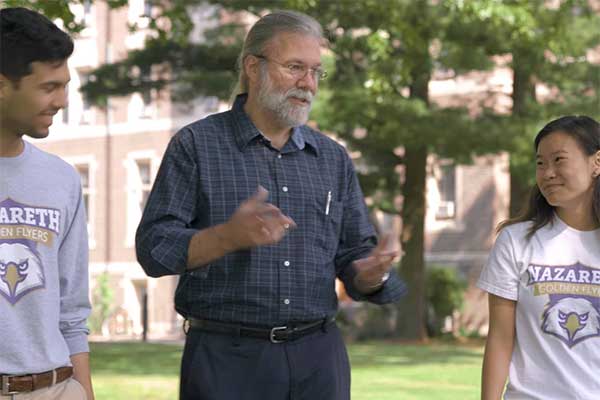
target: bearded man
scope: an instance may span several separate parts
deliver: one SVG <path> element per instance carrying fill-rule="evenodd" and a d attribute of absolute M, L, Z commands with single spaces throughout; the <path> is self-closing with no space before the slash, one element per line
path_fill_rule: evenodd
<path fill-rule="evenodd" d="M 253 400 L 311 399 L 338 400 L 350 399 L 350 369 L 345 346 L 333 319 L 337 310 L 335 279 L 340 278 L 351 298 L 381 304 L 396 301 L 405 293 L 405 285 L 390 271 L 396 252 L 386 250 L 386 238 L 378 244 L 352 163 L 344 147 L 305 125 L 320 81 L 327 76 L 321 64 L 322 28 L 314 19 L 298 12 L 278 11 L 260 18 L 249 31 L 239 58 L 240 82 L 232 110 L 208 117 L 183 128 L 170 141 L 136 235 L 137 258 L 149 276 L 181 275 L 175 297 L 176 310 L 186 319 L 186 342 L 181 367 L 180 398 L 210 400 L 236 399 Z"/>

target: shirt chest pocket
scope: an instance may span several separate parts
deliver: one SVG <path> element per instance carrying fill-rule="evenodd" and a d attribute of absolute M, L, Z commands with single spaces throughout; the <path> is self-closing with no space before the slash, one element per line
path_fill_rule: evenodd
<path fill-rule="evenodd" d="M 325 199 L 323 200 L 315 200 L 313 204 L 315 216 L 315 239 L 314 244 L 317 249 L 323 251 L 330 256 L 334 256 L 337 250 L 340 239 L 340 235 L 342 230 L 343 203 L 333 199 Z"/>

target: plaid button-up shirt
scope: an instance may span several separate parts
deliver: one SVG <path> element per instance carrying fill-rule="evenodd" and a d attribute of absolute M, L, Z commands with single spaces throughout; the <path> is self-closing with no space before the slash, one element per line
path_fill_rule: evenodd
<path fill-rule="evenodd" d="M 149 276 L 181 274 L 175 297 L 176 309 L 185 317 L 189 316 L 220 321 L 273 326 L 295 321 L 310 321 L 334 315 L 337 311 L 336 276 L 342 280 L 349 295 L 356 300 L 366 300 L 380 304 L 396 301 L 405 293 L 405 284 L 393 273 L 380 291 L 368 296 L 361 295 L 353 286 L 354 271 L 352 261 L 368 256 L 376 244 L 376 239 L 352 163 L 345 149 L 334 141 L 306 126 L 295 128 L 290 139 L 281 150 L 275 149 L 254 125 L 242 108 L 247 96 L 242 95 L 237 98 L 232 110 L 211 116 L 184 127 L 172 139 L 166 151 L 136 235 L 136 248 L 139 261 Z M 226 222 L 241 203 L 255 193 L 260 184 L 270 192 L 268 200 L 298 224 L 277 244 L 234 252 L 192 271 L 185 270 L 190 238 L 201 229 Z"/>

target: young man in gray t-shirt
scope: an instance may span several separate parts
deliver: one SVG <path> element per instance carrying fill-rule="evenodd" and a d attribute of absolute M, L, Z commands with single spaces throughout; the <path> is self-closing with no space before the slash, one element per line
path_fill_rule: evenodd
<path fill-rule="evenodd" d="M 44 152 L 22 139 L 23 134 L 37 139 L 46 137 L 54 115 L 67 104 L 67 85 L 70 79 L 67 60 L 73 51 L 73 42 L 69 36 L 40 14 L 23 8 L 0 9 L 0 316 L 0 399 L 71 400 L 93 400 L 93 395 L 90 377 L 86 321 L 90 311 L 88 292 L 88 250 L 86 221 L 79 177 L 75 170 L 59 158 Z"/>

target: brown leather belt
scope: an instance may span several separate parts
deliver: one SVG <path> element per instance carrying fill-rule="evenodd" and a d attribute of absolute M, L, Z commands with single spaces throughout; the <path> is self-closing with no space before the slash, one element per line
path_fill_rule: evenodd
<path fill-rule="evenodd" d="M 302 337 L 320 330 L 326 330 L 327 326 L 335 321 L 335 318 L 331 317 L 310 322 L 296 323 L 269 328 L 261 328 L 244 326 L 210 320 L 197 319 L 189 317 L 185 322 L 183 331 L 187 333 L 187 328 L 202 330 L 208 332 L 249 337 L 268 340 L 274 343 L 281 343 L 295 340 Z"/>
<path fill-rule="evenodd" d="M 31 392 L 43 388 L 49 387 L 55 384 L 65 381 L 73 375 L 73 368 L 69 366 L 70 367 L 61 367 L 54 370 L 44 372 L 36 374 L 24 375 L 0 375 L 1 379 L 1 395 L 8 395 L 26 392 Z"/>

